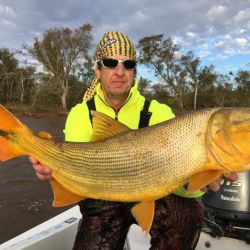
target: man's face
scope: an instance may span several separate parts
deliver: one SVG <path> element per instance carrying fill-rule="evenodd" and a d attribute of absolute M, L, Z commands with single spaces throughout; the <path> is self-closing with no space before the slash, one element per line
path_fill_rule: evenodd
<path fill-rule="evenodd" d="M 134 70 L 127 70 L 122 63 L 118 63 L 117 67 L 115 68 L 105 68 L 101 66 L 101 67 L 96 69 L 96 73 L 101 83 L 102 89 L 104 93 L 104 95 L 108 97 L 110 100 L 110 98 L 119 99 L 123 99 L 127 97 L 130 89 L 132 86 L 134 82 L 135 71 Z M 129 59 L 129 58 L 125 56 L 117 55 L 118 56 L 114 56 L 111 58 L 120 59 Z"/>

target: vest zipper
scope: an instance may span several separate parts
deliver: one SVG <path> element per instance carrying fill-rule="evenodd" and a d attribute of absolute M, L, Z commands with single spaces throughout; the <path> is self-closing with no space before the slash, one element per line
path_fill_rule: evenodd
<path fill-rule="evenodd" d="M 118 111 L 116 111 L 109 105 L 98 95 L 98 96 L 103 103 L 107 106 L 113 109 L 115 114 L 115 120 L 118 120 L 118 114 L 122 107 L 128 102 L 132 95 L 132 93 L 130 93 L 130 95 L 127 99 L 125 103 L 122 105 Z"/>
<path fill-rule="evenodd" d="M 118 115 L 119 111 L 115 111 L 115 120 L 118 120 Z"/>

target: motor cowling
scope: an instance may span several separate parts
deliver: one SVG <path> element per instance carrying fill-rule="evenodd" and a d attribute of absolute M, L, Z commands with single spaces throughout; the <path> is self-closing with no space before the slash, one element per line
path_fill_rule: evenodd
<path fill-rule="evenodd" d="M 250 171 L 238 173 L 238 177 L 237 181 L 233 182 L 228 181 L 224 180 L 221 181 L 221 189 L 217 192 L 208 191 L 203 197 L 202 200 L 205 205 L 213 209 L 217 217 L 222 219 L 242 221 L 241 220 L 250 220 Z"/>
<path fill-rule="evenodd" d="M 204 230 L 214 236 L 224 236 L 236 238 L 242 240 L 244 240 L 248 243 L 250 243 L 250 171 L 238 173 L 238 177 L 237 181 L 233 182 L 222 180 L 220 190 L 217 192 L 208 191 L 202 198 L 205 210 L 205 216 L 204 220 L 205 224 Z"/>

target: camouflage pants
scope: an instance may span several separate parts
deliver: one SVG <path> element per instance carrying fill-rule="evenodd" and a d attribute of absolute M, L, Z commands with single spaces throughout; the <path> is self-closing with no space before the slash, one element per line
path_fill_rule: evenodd
<path fill-rule="evenodd" d="M 172 195 L 170 195 L 156 201 L 155 214 L 153 224 L 150 231 L 151 239 L 151 250 L 185 250 L 194 249 L 198 241 L 202 226 L 203 210 L 199 203 L 193 199 L 188 199 Z M 133 205 L 132 203 L 124 203 L 88 200 L 80 203 L 80 208 L 83 215 L 83 218 L 79 226 L 73 249 L 76 250 L 122 250 L 124 245 L 127 233 L 131 225 L 136 223 L 131 214 L 130 210 Z"/>

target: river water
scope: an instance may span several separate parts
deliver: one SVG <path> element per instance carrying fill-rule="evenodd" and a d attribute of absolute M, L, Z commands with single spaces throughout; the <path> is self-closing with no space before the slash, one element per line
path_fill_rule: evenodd
<path fill-rule="evenodd" d="M 36 176 L 27 156 L 23 156 L 0 164 L 0 244 L 16 236 L 58 214 L 70 208 L 69 206 L 62 208 L 55 208 L 51 205 L 53 198 L 49 182 L 40 181 Z M 64 127 L 66 117 L 62 116 L 54 118 L 20 118 L 20 120 L 30 127 L 34 132 L 47 131 L 56 139 L 62 141 L 64 136 L 62 131 Z"/>

